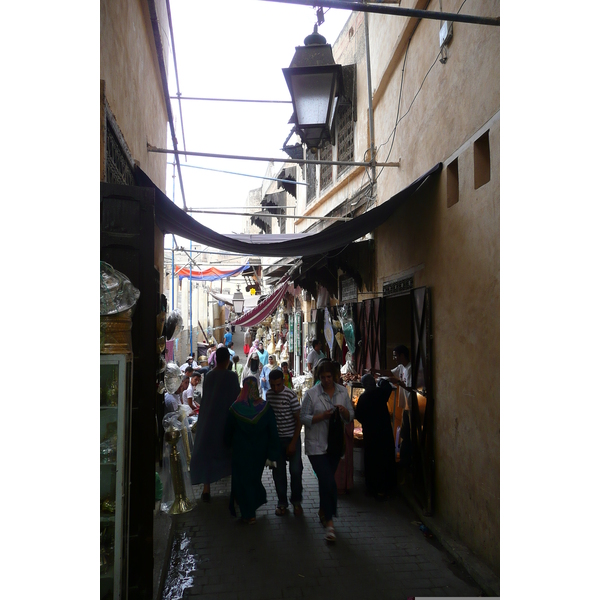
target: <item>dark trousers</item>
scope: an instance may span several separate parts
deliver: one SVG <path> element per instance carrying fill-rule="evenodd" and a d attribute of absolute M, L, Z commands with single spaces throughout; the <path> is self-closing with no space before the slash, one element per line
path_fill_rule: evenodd
<path fill-rule="evenodd" d="M 337 516 L 337 487 L 335 479 L 335 474 L 340 460 L 339 456 L 325 454 L 321 455 L 316 455 L 308 456 L 314 471 L 317 476 L 319 489 L 320 507 L 324 515 L 326 521 L 331 520 L 333 516 Z"/>
<path fill-rule="evenodd" d="M 273 469 L 273 478 L 278 498 L 278 506 L 283 507 L 288 507 L 287 492 L 287 483 L 286 462 L 289 462 L 291 496 L 290 500 L 293 505 L 302 503 L 302 476 L 303 468 L 301 454 L 301 441 L 299 437 L 296 443 L 296 452 L 290 457 L 286 456 L 286 449 L 291 441 L 291 437 L 285 438 L 279 438 L 280 444 L 280 455 L 277 461 L 277 468 Z"/>

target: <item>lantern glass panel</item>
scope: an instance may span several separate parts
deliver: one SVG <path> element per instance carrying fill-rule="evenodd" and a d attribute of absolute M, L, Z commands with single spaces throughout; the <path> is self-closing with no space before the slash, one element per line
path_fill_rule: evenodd
<path fill-rule="evenodd" d="M 331 94 L 333 73 L 324 73 L 322 74 L 312 74 L 296 75 L 292 77 L 293 96 L 295 99 L 297 117 L 299 126 L 322 123 L 327 125 L 328 110 Z"/>

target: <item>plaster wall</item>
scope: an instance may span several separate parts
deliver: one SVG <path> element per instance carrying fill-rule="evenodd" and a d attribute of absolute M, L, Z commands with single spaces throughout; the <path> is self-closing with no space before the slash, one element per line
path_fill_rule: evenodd
<path fill-rule="evenodd" d="M 384 283 L 413 273 L 415 287 L 430 286 L 432 298 L 435 485 L 434 516 L 439 525 L 462 541 L 499 573 L 500 558 L 499 393 L 499 298 L 500 124 L 499 27 L 455 23 L 446 64 L 439 62 L 439 21 L 368 15 L 374 99 L 375 143 L 380 161 L 400 161 L 400 167 L 378 168 L 377 203 L 383 203 L 440 161 L 445 165 L 442 173 L 405 204 L 387 222 L 375 230 L 376 258 L 374 267 L 379 293 Z M 368 107 L 365 60 L 341 33 L 333 53 L 339 63 L 357 63 L 358 119 L 355 129 L 355 158 L 360 161 L 368 147 Z M 490 181 L 475 190 L 473 143 L 488 130 L 490 151 Z M 308 206 L 316 214 L 324 215 L 350 195 L 352 187 L 342 182 L 332 193 Z M 459 201 L 447 207 L 447 164 L 458 158 Z M 499 1 L 466 4 L 463 12 L 485 16 L 499 16 Z M 364 21 L 355 13 L 345 27 L 364 39 Z M 462 3 L 457 0 L 447 0 L 443 11 L 456 12 Z M 415 0 L 406 6 L 423 9 L 431 3 Z M 356 168 L 355 183 L 364 178 L 364 169 Z"/>
<path fill-rule="evenodd" d="M 140 166 L 160 189 L 165 191 L 166 179 L 166 155 L 148 153 L 146 147 L 147 142 L 159 147 L 166 147 L 168 122 L 148 5 L 146 0 L 123 0 L 116 2 L 109 0 L 100 0 L 100 79 L 104 80 L 106 97 L 134 160 L 139 161 Z M 167 66 L 170 41 L 165 0 L 155 0 L 157 9 L 165 59 Z"/>
<path fill-rule="evenodd" d="M 454 23 L 454 36 L 444 65 L 437 60 L 439 22 L 422 19 L 412 38 L 406 62 L 400 116 L 406 112 L 423 82 L 423 86 L 410 111 L 398 127 L 390 160 L 402 157 L 400 169 L 384 169 L 378 181 L 378 202 L 384 201 L 438 162 L 445 163 L 441 175 L 401 208 L 375 232 L 379 290 L 385 282 L 414 272 L 414 286 L 430 286 L 432 295 L 435 488 L 434 517 L 499 573 L 500 556 L 499 339 L 499 221 L 500 199 L 499 174 L 500 125 L 499 104 L 499 29 Z M 379 143 L 394 126 L 405 54 L 401 54 L 387 79 L 385 93 L 380 93 L 374 114 Z M 490 181 L 475 191 L 473 144 L 484 131 L 489 131 L 490 155 Z M 447 164 L 458 158 L 459 202 L 447 207 Z M 475 6 L 471 14 L 499 15 L 499 3 L 491 2 Z M 375 52 L 379 64 L 386 63 L 386 47 Z M 444 4 L 444 11 L 457 11 L 459 2 Z M 380 23 L 373 17 L 373 31 Z"/>

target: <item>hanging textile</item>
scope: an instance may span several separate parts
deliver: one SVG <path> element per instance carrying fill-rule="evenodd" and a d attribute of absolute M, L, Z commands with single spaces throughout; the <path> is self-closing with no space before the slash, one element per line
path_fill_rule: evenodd
<path fill-rule="evenodd" d="M 230 325 L 250 327 L 261 323 L 266 318 L 272 314 L 276 309 L 288 288 L 289 278 L 286 278 L 265 300 L 249 311 L 246 312 L 237 319 L 230 322 Z"/>
<path fill-rule="evenodd" d="M 343 247 L 372 231 L 385 222 L 401 204 L 408 200 L 430 177 L 437 174 L 442 170 L 443 164 L 439 163 L 415 181 L 380 205 L 349 221 L 332 225 L 321 231 L 305 237 L 278 242 L 267 242 L 268 236 L 264 236 L 263 243 L 250 243 L 220 234 L 201 224 L 171 201 L 160 189 L 156 187 L 144 172 L 136 166 L 135 173 L 136 183 L 142 186 L 153 187 L 155 192 L 155 221 L 163 233 L 170 233 L 209 247 L 243 254 L 279 257 L 294 257 L 320 254 Z"/>
<path fill-rule="evenodd" d="M 215 267 L 208 267 L 207 269 L 199 270 L 192 270 L 191 275 L 192 281 L 214 281 L 234 276 L 239 274 L 248 269 L 252 268 L 246 263 L 240 267 L 232 270 L 222 270 Z M 181 280 L 190 278 L 190 269 L 182 267 L 175 267 L 175 273 L 179 278 Z"/>

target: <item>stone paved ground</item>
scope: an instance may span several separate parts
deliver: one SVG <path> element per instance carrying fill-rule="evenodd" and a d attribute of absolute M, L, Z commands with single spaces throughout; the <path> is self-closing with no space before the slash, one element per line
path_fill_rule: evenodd
<path fill-rule="evenodd" d="M 307 458 L 303 455 L 304 515 L 296 518 L 292 513 L 282 517 L 275 516 L 276 496 L 270 470 L 266 469 L 262 480 L 267 490 L 268 503 L 257 510 L 257 524 L 246 525 L 228 513 L 229 478 L 211 486 L 211 503 L 199 502 L 202 486 L 193 486 L 198 505 L 192 512 L 173 518 L 173 562 L 194 562 L 188 575 L 168 576 L 163 597 L 167 599 L 264 600 L 288 598 L 337 599 L 403 599 L 413 596 L 450 596 L 479 597 L 483 593 L 472 580 L 454 564 L 452 558 L 436 541 L 425 538 L 415 521 L 415 516 L 398 495 L 382 503 L 366 496 L 362 479 L 355 477 L 355 487 L 351 494 L 339 496 L 338 516 L 335 520 L 337 543 L 332 545 L 325 542 L 323 529 L 318 518 L 318 483 Z"/>

